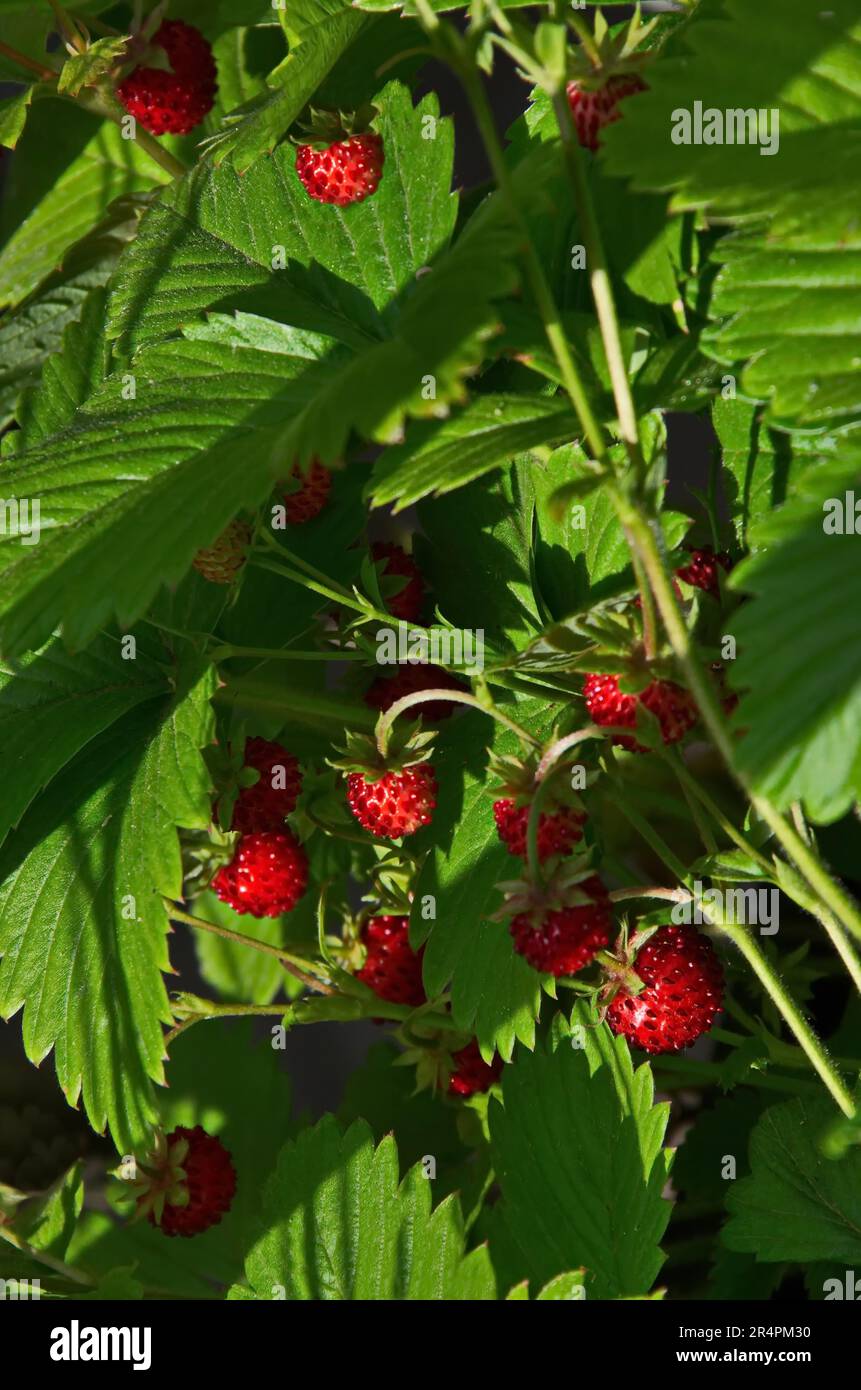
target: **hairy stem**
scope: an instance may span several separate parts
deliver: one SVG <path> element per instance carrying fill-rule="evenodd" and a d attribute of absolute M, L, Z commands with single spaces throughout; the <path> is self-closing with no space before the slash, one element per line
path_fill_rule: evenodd
<path fill-rule="evenodd" d="M 516 734 L 527 746 L 538 747 L 540 742 L 525 729 L 500 711 L 497 706 L 485 704 L 475 696 L 461 691 L 440 688 L 417 692 L 403 697 L 391 705 L 387 711 L 381 715 L 377 725 L 377 745 L 381 755 L 386 756 L 394 722 L 399 715 L 414 707 L 434 701 L 452 702 L 467 705 L 493 718 Z"/>

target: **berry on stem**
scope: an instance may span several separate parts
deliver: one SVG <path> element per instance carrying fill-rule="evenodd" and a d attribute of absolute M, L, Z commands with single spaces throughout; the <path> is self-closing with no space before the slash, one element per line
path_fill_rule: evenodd
<path fill-rule="evenodd" d="M 622 985 L 607 1008 L 607 1021 L 614 1032 L 623 1035 L 637 1047 L 654 1054 L 678 1051 L 689 1046 L 710 1029 L 722 1003 L 724 977 L 720 962 L 710 940 L 690 925 L 664 925 L 646 941 L 634 959 L 634 970 L 646 988 L 634 995 Z"/>
<path fill-rule="evenodd" d="M 426 762 L 396 771 L 389 771 L 372 781 L 360 772 L 352 772 L 347 779 L 347 798 L 351 812 L 362 826 L 377 838 L 395 839 L 414 833 L 423 826 L 430 824 L 436 803 L 437 781 L 431 764 Z"/>
<path fill-rule="evenodd" d="M 580 145 L 594 152 L 600 147 L 600 133 L 605 127 L 621 118 L 620 104 L 630 95 L 648 89 L 646 84 L 635 72 L 627 75 L 621 74 L 609 77 L 603 86 L 591 89 L 575 80 L 568 83 L 566 90 L 568 100 L 574 119 Z"/>
<path fill-rule="evenodd" d="M 371 547 L 372 559 L 378 563 L 383 562 L 382 576 L 403 578 L 407 581 L 396 594 L 385 598 L 385 607 L 394 617 L 407 622 L 414 622 L 420 618 L 423 604 L 424 586 L 421 574 L 413 559 L 398 545 L 388 542 L 375 542 Z"/>
<path fill-rule="evenodd" d="M 244 765 L 260 772 L 260 778 L 258 782 L 239 791 L 233 810 L 231 828 L 245 835 L 269 831 L 282 831 L 285 818 L 295 809 L 302 783 L 302 776 L 297 759 L 280 744 L 254 736 L 246 742 L 244 753 Z"/>
<path fill-rule="evenodd" d="M 657 718 L 665 745 L 681 740 L 697 721 L 697 708 L 687 690 L 672 682 L 655 679 L 635 695 L 620 691 L 618 676 L 609 674 L 590 674 L 585 677 L 583 691 L 587 709 L 592 721 L 599 726 L 620 726 L 635 729 L 637 724 L 637 707 L 640 703 Z M 618 734 L 612 741 L 631 751 L 644 752 L 648 750 L 634 738 Z"/>
<path fill-rule="evenodd" d="M 344 207 L 363 201 L 376 191 L 383 173 L 384 149 L 381 137 L 372 131 L 348 136 L 324 147 L 314 144 L 302 144 L 297 150 L 296 171 L 309 196 L 318 202 Z"/>
<path fill-rule="evenodd" d="M 135 1187 L 141 1191 L 137 1201 L 137 1217 L 147 1216 L 150 1222 L 168 1236 L 190 1237 L 199 1234 L 220 1222 L 231 1206 L 236 1189 L 236 1175 L 230 1154 L 219 1141 L 198 1125 L 191 1129 L 180 1126 L 158 1140 L 155 1153 L 147 1162 L 139 1165 Z"/>
<path fill-rule="evenodd" d="M 212 108 L 217 90 L 217 72 L 210 45 L 199 30 L 179 20 L 164 20 L 149 43 L 165 51 L 170 64 L 170 70 L 143 64 L 135 68 L 118 86 L 117 95 L 123 106 L 149 132 L 158 136 L 165 134 L 186 134 L 199 124 Z"/>
<path fill-rule="evenodd" d="M 560 900 L 557 906 L 544 905 L 519 913 L 512 919 L 510 929 L 516 951 L 536 970 L 559 977 L 576 974 L 591 962 L 596 952 L 606 947 L 611 940 L 612 918 L 608 892 L 601 879 L 594 874 L 573 885 L 581 902 Z"/>
<path fill-rule="evenodd" d="M 307 857 L 303 848 L 290 832 L 269 831 L 242 836 L 231 862 L 219 869 L 212 882 L 212 886 L 220 900 L 228 904 L 234 911 L 259 917 L 275 917 L 291 911 L 307 888 L 308 868 Z"/>
<path fill-rule="evenodd" d="M 581 44 L 571 56 L 570 69 L 571 79 L 567 85 L 566 92 L 580 144 L 594 152 L 599 148 L 601 131 L 609 124 L 621 118 L 620 104 L 630 96 L 648 88 L 640 73 L 648 60 L 648 53 L 637 50 L 654 27 L 654 21 L 642 24 L 638 11 L 628 23 L 611 31 L 602 13 L 599 9 L 595 15 L 593 33 L 580 29 Z"/>
<path fill-rule="evenodd" d="M 555 810 L 542 811 L 539 817 L 537 837 L 538 856 L 540 863 L 554 855 L 566 855 L 582 837 L 582 826 L 586 819 L 585 814 L 568 805 Z M 493 814 L 500 840 L 505 844 L 511 854 L 527 858 L 527 837 L 530 808 L 528 804 L 518 806 L 515 798 L 502 798 L 493 804 Z"/>
<path fill-rule="evenodd" d="M 435 732 L 423 730 L 418 722 L 411 726 L 398 720 L 398 726 L 390 731 L 387 747 L 368 735 L 353 732 L 348 735 L 343 756 L 328 762 L 346 774 L 348 804 L 352 814 L 364 828 L 377 838 L 395 839 L 412 834 L 431 821 L 436 802 L 437 784 L 433 768 L 428 760 Z M 386 716 L 381 714 L 378 729 Z"/>
<path fill-rule="evenodd" d="M 409 918 L 405 916 L 376 916 L 368 920 L 362 931 L 362 941 L 366 949 L 365 961 L 357 975 L 380 998 L 394 1004 L 418 1007 L 427 1001 L 422 981 L 422 950 L 415 954 L 409 943 Z"/>
<path fill-rule="evenodd" d="M 193 567 L 207 581 L 220 584 L 231 584 L 244 565 L 253 536 L 252 527 L 247 523 L 238 519 L 231 522 L 211 546 L 198 551 L 192 561 Z"/>
<path fill-rule="evenodd" d="M 692 550 L 689 562 L 675 571 L 677 577 L 692 586 L 709 593 L 716 599 L 720 599 L 720 588 L 719 567 L 728 572 L 731 567 L 730 556 L 725 552 L 716 553 L 711 546 Z"/>
<path fill-rule="evenodd" d="M 463 1098 L 488 1091 L 500 1075 L 503 1067 L 502 1059 L 496 1053 L 490 1065 L 481 1056 L 477 1040 L 473 1039 L 463 1048 L 451 1055 L 452 1070 L 448 1087 L 449 1094 Z"/>
<path fill-rule="evenodd" d="M 305 524 L 316 517 L 326 504 L 332 485 L 332 476 L 330 472 L 316 457 L 304 473 L 297 462 L 289 475 L 300 483 L 297 491 L 285 493 L 284 500 L 287 522 L 291 525 Z"/>

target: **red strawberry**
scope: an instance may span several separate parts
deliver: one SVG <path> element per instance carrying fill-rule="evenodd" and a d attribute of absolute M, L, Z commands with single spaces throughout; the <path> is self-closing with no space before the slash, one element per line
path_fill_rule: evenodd
<path fill-rule="evenodd" d="M 480 1092 L 487 1092 L 501 1074 L 503 1064 L 501 1059 L 496 1053 L 490 1065 L 482 1059 L 477 1040 L 473 1039 L 463 1048 L 452 1054 L 451 1061 L 453 1068 L 448 1089 L 450 1094 L 466 1098 Z"/>
<path fill-rule="evenodd" d="M 306 473 L 297 464 L 292 468 L 291 477 L 299 481 L 300 487 L 298 491 L 285 494 L 284 498 L 287 522 L 292 525 L 304 524 L 317 516 L 326 504 L 332 484 L 332 477 L 330 471 L 315 457 Z"/>
<path fill-rule="evenodd" d="M 240 520 L 233 520 L 212 545 L 197 552 L 192 562 L 194 569 L 210 582 L 222 584 L 231 584 L 245 563 L 253 534 L 250 525 Z"/>
<path fill-rule="evenodd" d="M 124 107 L 148 131 L 156 135 L 168 133 L 186 134 L 200 123 L 213 106 L 217 87 L 217 72 L 210 45 L 197 29 L 178 20 L 164 20 L 150 42 L 166 51 L 172 71 L 144 66 L 137 67 L 117 88 L 117 94 Z"/>
<path fill-rule="evenodd" d="M 614 1032 L 625 1036 L 633 1044 L 650 1053 L 675 1052 L 688 1046 L 710 1029 L 721 1006 L 724 980 L 722 967 L 710 941 L 690 925 L 664 925 L 641 948 L 634 963 L 635 972 L 647 987 L 635 996 L 623 988 L 612 999 L 607 1012 L 607 1020 Z"/>
<path fill-rule="evenodd" d="M 569 82 L 566 89 L 580 144 L 593 151 L 598 150 L 600 131 L 607 125 L 621 118 L 620 102 L 630 95 L 647 89 L 645 81 L 634 73 L 611 75 L 603 86 L 596 88 L 583 85 L 576 80 Z"/>
<path fill-rule="evenodd" d="M 728 572 L 731 567 L 730 557 L 726 552 L 716 553 L 711 546 L 691 551 L 691 559 L 686 565 L 676 570 L 677 577 L 686 583 L 712 594 L 716 599 L 720 598 L 719 566 Z"/>
<path fill-rule="evenodd" d="M 584 683 L 584 695 L 588 712 L 593 722 L 600 726 L 636 727 L 637 704 L 640 703 L 658 719 L 664 743 L 668 744 L 681 740 L 697 720 L 696 706 L 687 691 L 673 682 L 654 680 L 636 695 L 622 693 L 617 675 L 601 674 L 586 675 Z M 647 751 L 636 739 L 622 735 L 614 737 L 614 742 L 632 751 L 642 752 Z"/>
<path fill-rule="evenodd" d="M 245 835 L 282 830 L 284 820 L 295 808 L 302 784 L 302 777 L 297 759 L 279 744 L 255 736 L 246 742 L 244 753 L 244 765 L 258 770 L 261 774 L 258 783 L 241 789 L 234 805 L 231 828 Z"/>
<path fill-rule="evenodd" d="M 436 803 L 437 781 L 431 764 L 427 762 L 387 772 L 374 781 L 369 781 L 362 773 L 354 772 L 347 777 L 347 795 L 351 812 L 363 827 L 377 838 L 397 838 L 414 833 L 423 826 L 430 823 Z"/>
<path fill-rule="evenodd" d="M 421 614 L 423 601 L 424 587 L 421 574 L 413 559 L 398 545 L 385 542 L 375 542 L 372 547 L 372 557 L 375 562 L 386 561 L 382 572 L 383 576 L 404 577 L 408 582 L 393 596 L 386 598 L 385 605 L 387 609 L 394 617 L 407 622 L 417 621 Z"/>
<path fill-rule="evenodd" d="M 366 704 L 380 711 L 386 711 L 398 700 L 408 695 L 431 689 L 443 688 L 463 691 L 465 686 L 442 668 L 428 664 L 402 664 L 392 676 L 381 676 L 374 681 L 363 697 Z M 429 702 L 413 708 L 409 714 L 410 718 L 420 716 L 425 722 L 434 723 L 449 717 L 458 708 L 456 703 L 439 700 Z"/>
<path fill-rule="evenodd" d="M 369 132 L 364 134 L 352 135 L 321 150 L 309 144 L 299 146 L 296 159 L 297 173 L 310 197 L 318 201 L 343 207 L 362 201 L 375 192 L 382 176 L 384 159 L 383 141 L 379 135 Z"/>
<path fill-rule="evenodd" d="M 240 913 L 247 913 L 257 917 L 275 917 L 292 910 L 307 887 L 308 865 L 304 849 L 290 833 L 270 831 L 242 836 L 231 863 L 219 869 L 211 884 L 218 897 Z"/>
<path fill-rule="evenodd" d="M 540 863 L 553 855 L 567 855 L 573 844 L 582 838 L 582 826 L 586 818 L 584 814 L 571 807 L 560 807 L 556 810 L 540 813 L 538 827 L 538 855 Z M 525 859 L 527 855 L 527 834 L 530 809 L 528 805 L 518 806 L 514 798 L 502 798 L 493 804 L 493 813 L 500 839 L 511 853 Z"/>
<path fill-rule="evenodd" d="M 391 1003 L 418 1007 L 427 1001 L 422 981 L 422 951 L 414 953 L 409 944 L 409 917 L 379 916 L 369 919 L 362 932 L 362 940 L 366 948 L 365 962 L 356 976 L 370 987 L 378 997 Z"/>
<path fill-rule="evenodd" d="M 198 1125 L 191 1129 L 181 1126 L 161 1140 L 151 1164 L 141 1165 L 142 1173 L 137 1185 L 143 1189 L 137 1205 L 139 1214 L 148 1216 L 150 1222 L 168 1236 L 192 1237 L 217 1224 L 230 1209 L 236 1188 L 236 1174 L 229 1153 L 219 1141 Z"/>
<path fill-rule="evenodd" d="M 577 884 L 578 890 L 591 898 L 590 903 L 550 909 L 539 915 L 534 912 L 524 912 L 513 918 L 510 928 L 516 950 L 536 970 L 556 976 L 573 975 L 589 964 L 597 951 L 609 945 L 612 928 L 610 905 L 606 887 L 596 874 Z"/>

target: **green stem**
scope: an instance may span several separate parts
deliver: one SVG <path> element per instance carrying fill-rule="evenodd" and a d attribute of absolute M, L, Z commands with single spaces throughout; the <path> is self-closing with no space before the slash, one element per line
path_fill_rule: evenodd
<path fill-rule="evenodd" d="M 231 929 L 202 919 L 186 912 L 168 898 L 163 898 L 164 906 L 171 919 L 222 937 L 239 945 L 246 946 L 275 958 L 292 974 L 307 986 L 321 993 L 331 994 L 336 992 L 325 977 L 319 975 L 319 968 L 316 964 L 284 950 Z"/>
<path fill-rule="evenodd" d="M 621 341 L 611 281 L 593 200 L 572 115 L 564 89 L 551 94 L 561 139 L 564 158 L 574 192 L 582 234 L 586 248 L 588 273 L 603 341 L 619 422 L 620 434 L 632 463 L 641 479 L 645 468 L 639 441 L 636 412 Z"/>
<path fill-rule="evenodd" d="M 8 1226 L 0 1223 L 0 1237 L 20 1252 L 34 1261 L 43 1265 L 71 1282 L 82 1286 L 93 1287 L 96 1282 L 94 1278 L 45 1251 L 32 1246 L 21 1238 Z"/>
<path fill-rule="evenodd" d="M 720 1081 L 720 1068 L 715 1064 L 682 1057 L 673 1057 L 667 1055 L 656 1059 L 654 1064 L 656 1072 L 655 1085 L 659 1091 L 662 1087 L 661 1071 L 669 1071 L 683 1078 L 687 1077 L 694 1081 L 713 1083 Z M 799 1077 L 782 1077 L 769 1072 L 750 1072 L 745 1077 L 742 1084 L 797 1095 L 799 1090 L 814 1089 L 819 1093 L 818 1083 L 812 1082 L 807 1083 Z"/>
<path fill-rule="evenodd" d="M 698 659 L 664 564 L 653 529 L 618 487 L 609 484 L 608 490 L 624 528 L 643 561 L 670 641 L 710 735 L 725 764 L 748 797 L 753 807 L 773 832 L 811 888 L 840 924 L 861 942 L 861 910 L 831 877 L 813 850 L 767 799 L 752 792 L 746 779 L 734 767 L 734 747 L 713 683 Z"/>
<path fill-rule="evenodd" d="M 512 178 L 499 141 L 492 112 L 478 71 L 468 60 L 455 64 L 469 99 L 488 155 L 500 194 L 505 200 L 514 223 L 523 236 L 521 249 L 530 286 L 548 340 L 559 368 L 561 379 L 580 421 L 593 458 L 600 462 L 607 456 L 607 444 L 601 427 L 592 409 L 588 394 L 568 344 L 562 321 L 516 195 Z"/>
<path fill-rule="evenodd" d="M 0 54 L 21 67 L 37 76 L 44 81 L 55 81 L 57 77 L 56 71 L 20 52 L 4 42 L 0 41 Z"/>
<path fill-rule="evenodd" d="M 219 644 L 209 651 L 209 657 L 216 663 L 233 658 L 268 660 L 322 661 L 366 661 L 365 654 L 354 650 L 334 649 L 327 651 L 302 651 L 288 648 L 274 649 L 259 647 L 249 647 L 232 644 Z"/>
<path fill-rule="evenodd" d="M 247 675 L 229 676 L 227 685 L 219 689 L 214 696 L 215 703 L 232 706 L 237 705 L 264 713 L 273 713 L 290 720 L 317 728 L 322 724 L 331 725 L 333 733 L 342 732 L 345 727 L 371 733 L 376 723 L 376 713 L 367 706 L 330 694 L 319 692 L 307 693 L 288 685 L 281 679 L 275 682 L 255 671 Z"/>
<path fill-rule="evenodd" d="M 605 766 L 611 779 L 614 791 L 620 794 L 613 797 L 613 804 L 667 867 L 676 879 L 692 891 L 693 882 L 689 872 L 648 820 L 641 816 L 626 799 L 625 790 L 607 761 Z"/>
<path fill-rule="evenodd" d="M 462 691 L 441 688 L 417 692 L 403 697 L 394 703 L 380 717 L 377 724 L 377 746 L 381 755 L 386 757 L 393 725 L 398 716 L 411 708 L 428 702 L 443 701 L 467 705 L 493 718 L 513 732 L 528 746 L 539 747 L 539 741 L 525 729 L 500 711 L 496 705 L 487 705 L 475 696 Z"/>
<path fill-rule="evenodd" d="M 134 143 L 174 179 L 182 178 L 189 171 L 186 165 L 160 144 L 158 140 L 143 128 L 139 122 L 135 122 Z M 118 101 L 109 93 L 103 89 L 91 89 L 83 88 L 73 100 L 93 114 L 121 125 L 128 114 Z"/>
<path fill-rule="evenodd" d="M 796 903 L 820 921 L 857 989 L 861 994 L 861 960 L 841 925 L 835 918 L 810 891 L 806 881 L 786 863 L 782 871 L 781 887 Z M 665 750 L 664 755 L 686 793 L 697 799 L 728 837 L 771 879 L 775 871 L 774 867 L 735 826 L 697 780 L 690 774 L 677 750 Z"/>
<path fill-rule="evenodd" d="M 855 1114 L 855 1106 L 851 1095 L 834 1067 L 823 1046 L 756 942 L 743 927 L 719 922 L 718 927 L 737 947 L 775 1005 L 819 1076 L 844 1114 L 851 1119 Z"/>

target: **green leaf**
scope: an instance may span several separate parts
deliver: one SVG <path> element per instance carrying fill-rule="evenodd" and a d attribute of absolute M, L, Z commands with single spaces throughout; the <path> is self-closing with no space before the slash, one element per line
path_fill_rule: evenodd
<path fill-rule="evenodd" d="M 823 1157 L 816 1140 L 834 1117 L 834 1108 L 826 1099 L 798 1099 L 767 1109 L 753 1131 L 750 1146 L 751 1174 L 736 1184 L 727 1201 L 732 1216 L 722 1236 L 730 1250 L 754 1253 L 759 1261 L 827 1262 L 857 1265 L 861 1255 L 861 1152 L 855 1147 L 838 1161 Z"/>
<path fill-rule="evenodd" d="M 578 444 L 566 444 L 555 450 L 543 466 L 534 470 L 533 479 L 536 496 L 536 530 L 535 567 L 538 587 L 552 616 L 559 619 L 583 610 L 631 584 L 631 560 L 625 537 L 607 493 L 599 487 L 573 499 L 557 517 L 553 500 L 570 481 L 588 479 L 587 455 Z"/>
<path fill-rule="evenodd" d="M 452 162 L 452 123 L 438 117 L 438 103 L 431 95 L 414 108 L 406 87 L 390 82 L 375 98 L 386 152 L 385 173 L 375 196 L 345 210 L 311 201 L 295 172 L 295 151 L 285 146 L 241 178 L 231 169 L 204 163 L 170 189 L 150 210 L 112 288 L 110 335 L 127 337 L 135 345 L 171 334 L 214 304 L 223 307 L 242 291 L 258 291 L 235 302 L 239 308 L 332 336 L 355 348 L 368 346 L 386 334 L 380 313 L 408 287 L 449 241 L 458 203 L 449 193 Z M 438 119 L 435 141 L 421 139 L 422 119 L 426 114 Z"/>
<path fill-rule="evenodd" d="M 175 898 L 181 894 L 181 862 L 175 826 L 204 829 L 210 817 L 208 775 L 198 750 L 212 741 L 213 671 L 182 661 L 176 671 L 177 690 L 167 707 L 162 699 L 138 707 L 82 752 L 27 815 L 0 853 L 0 1012 L 6 1019 L 23 1007 L 23 1038 L 27 1056 L 38 1065 L 53 1047 L 59 1083 L 72 1105 L 81 1096 L 93 1127 L 101 1132 L 107 1123 L 121 1152 L 140 1146 L 155 1116 L 151 1082 L 162 1080 L 163 1040 L 161 1024 L 170 1018 L 161 972 L 168 968 L 165 934 L 167 924 L 159 893 Z"/>
<path fill-rule="evenodd" d="M 237 172 L 244 173 L 261 156 L 273 150 L 313 96 L 327 74 L 353 43 L 369 20 L 342 0 L 291 0 L 290 10 L 281 12 L 290 43 L 289 55 L 268 75 L 265 92 L 252 100 L 245 111 L 235 113 L 225 123 L 225 128 L 209 143 L 219 164 L 228 158 Z"/>
<path fill-rule="evenodd" d="M 34 87 L 32 85 L 9 97 L 3 98 L 0 102 L 0 145 L 12 149 L 16 147 L 26 124 L 28 110 L 33 96 Z"/>
<path fill-rule="evenodd" d="M 369 1126 L 359 1120 L 343 1135 L 331 1117 L 326 1117 L 285 1147 L 263 1197 L 266 1232 L 256 1243 L 246 1262 L 246 1278 L 258 1299 L 317 1300 L 471 1301 L 495 1299 L 494 1281 L 485 1246 L 465 1256 L 462 1218 L 456 1197 L 449 1197 L 432 1211 L 432 1185 L 417 1164 L 399 1184 L 398 1154 L 392 1137 L 385 1138 L 375 1150 Z"/>
<path fill-rule="evenodd" d="M 409 430 L 406 443 L 387 450 L 376 463 L 367 493 L 373 508 L 393 503 L 395 513 L 429 495 L 438 496 L 455 490 L 531 448 L 574 434 L 578 428 L 577 416 L 557 399 L 494 394 L 479 396 L 443 422 L 419 422 Z"/>
<path fill-rule="evenodd" d="M 491 198 L 458 242 L 404 297 L 400 313 L 387 301 L 401 279 L 414 279 L 413 261 L 444 234 L 447 217 L 419 212 L 417 227 L 404 238 L 404 190 L 394 187 L 389 205 L 392 223 L 376 218 L 367 225 L 372 246 L 384 248 L 382 264 L 356 259 L 362 240 L 354 231 L 349 269 L 387 305 L 383 315 L 367 307 L 380 339 L 357 357 L 315 333 L 242 312 L 187 324 L 184 339 L 150 344 L 135 357 L 128 371 L 109 378 L 62 432 L 16 458 L 5 470 L 6 495 L 40 498 L 52 521 L 38 550 L 22 561 L 13 527 L 0 540 L 0 560 L 6 559 L 0 621 L 7 652 L 37 643 L 59 622 L 69 643 L 85 642 L 115 611 L 124 627 L 145 610 L 161 583 L 178 581 L 198 549 L 212 541 L 240 508 L 255 505 L 295 456 L 342 457 L 352 428 L 367 438 L 387 437 L 399 430 L 404 410 L 434 414 L 443 400 L 463 394 L 462 374 L 482 358 L 482 343 L 494 316 L 493 298 L 511 285 L 495 264 L 494 249 L 509 252 L 513 243 L 503 203 Z M 393 123 L 412 122 L 410 140 L 422 143 L 407 94 L 387 87 Z M 147 300 L 183 304 L 168 275 L 147 284 Z M 144 293 L 143 263 L 136 259 L 144 231 L 130 250 L 134 295 Z M 337 280 L 338 295 L 346 290 L 344 323 L 356 304 L 355 288 Z M 199 307 L 213 295 L 195 272 L 193 293 Z M 117 475 L 115 453 L 118 432 L 124 439 L 124 473 Z M 428 398 L 423 384 L 429 372 L 437 381 L 436 399 Z M 129 564 L 129 538 L 133 533 L 139 551 L 135 565 Z M 221 207 L 224 226 L 230 227 L 229 198 Z M 271 179 L 278 155 L 265 167 Z M 235 289 L 235 266 L 226 277 Z M 324 305 L 329 326 L 336 315 Z M 292 316 L 304 321 L 293 300 Z"/>
<path fill-rule="evenodd" d="M 748 396 L 767 401 L 770 420 L 787 424 L 820 425 L 856 415 L 861 404 L 861 357 L 858 324 L 861 301 L 861 244 L 854 184 L 861 105 L 861 25 L 854 0 L 807 8 L 787 27 L 783 0 L 763 0 L 752 9 L 744 0 L 708 0 L 681 31 L 688 51 L 656 60 L 649 92 L 636 96 L 636 120 L 619 122 L 607 132 L 604 160 L 611 171 L 632 175 L 635 188 L 673 192 L 672 209 L 698 209 L 741 230 L 719 241 L 712 255 L 721 265 L 708 310 L 714 325 L 703 338 L 704 347 L 721 363 L 745 363 L 741 385 Z M 696 142 L 695 111 L 717 111 L 721 122 L 720 143 Z M 747 136 L 742 144 L 726 139 L 725 113 L 740 112 Z M 747 112 L 755 122 L 762 108 L 764 141 L 750 139 Z M 768 78 L 763 86 L 763 55 L 768 53 Z"/>
<path fill-rule="evenodd" d="M 86 744 L 137 705 L 164 691 L 164 673 L 143 653 L 135 661 L 123 660 L 119 641 L 103 636 L 85 651 L 71 656 L 56 638 L 40 651 L 11 664 L 0 661 L 0 757 L 4 770 L 4 795 L 0 815 L 0 842 L 16 823 L 36 795 Z"/>
<path fill-rule="evenodd" d="M 428 1090 L 416 1092 L 414 1069 L 397 1065 L 401 1052 L 389 1043 L 381 1043 L 371 1049 L 362 1066 L 353 1071 L 347 1081 L 337 1118 L 344 1128 L 360 1118 L 369 1125 L 378 1143 L 390 1132 L 395 1136 L 402 1165 L 408 1168 L 430 1154 L 437 1165 L 437 1180 L 446 1193 L 455 1189 L 461 1179 L 461 1166 L 466 1152 L 458 1131 L 458 1109 L 445 1105 Z"/>
<path fill-rule="evenodd" d="M 60 70 L 57 86 L 59 93 L 76 97 L 83 87 L 93 85 L 104 76 L 125 56 L 128 36 L 107 36 L 92 42 L 84 52 L 68 57 Z"/>
<path fill-rule="evenodd" d="M 77 1163 L 65 1174 L 46 1196 L 24 1206 L 16 1213 L 12 1226 L 14 1233 L 32 1247 L 45 1252 L 59 1260 L 63 1260 L 82 1209 L 84 1194 L 82 1167 Z"/>
<path fill-rule="evenodd" d="M 421 528 L 416 547 L 422 573 L 426 575 L 441 614 L 458 628 L 482 630 L 488 646 L 506 648 L 540 628 L 530 573 L 534 463 L 529 459 L 510 466 L 494 477 L 476 480 L 453 495 L 423 501 L 419 509 Z"/>
<path fill-rule="evenodd" d="M 117 126 L 106 123 L 98 127 L 81 152 L 59 175 L 0 251 L 0 305 L 16 304 L 34 289 L 62 260 L 68 248 L 91 230 L 114 199 L 136 191 L 145 191 L 169 177 L 139 150 L 135 142 L 123 139 Z M 58 108 L 49 103 L 56 117 Z"/>
<path fill-rule="evenodd" d="M 118 200 L 97 227 L 65 255 L 62 269 L 47 277 L 28 298 L 0 320 L 5 347 L 4 361 L 0 371 L 0 428 L 14 417 L 22 428 L 5 436 L 0 451 L 5 456 L 19 451 L 30 441 L 29 416 L 45 417 L 37 389 L 43 369 L 52 354 L 63 348 L 64 335 L 69 326 L 98 311 L 90 305 L 90 296 L 104 286 L 120 254 L 137 227 L 137 210 L 126 200 Z M 52 383 L 42 394 L 51 401 L 49 430 L 42 426 L 39 436 L 57 429 L 84 398 L 83 382 L 88 381 L 86 395 L 103 376 L 109 359 L 103 329 L 84 331 L 82 337 L 73 336 L 66 345 L 62 366 L 58 361 L 46 369 Z M 97 375 L 86 376 L 79 365 L 82 352 L 90 363 L 97 359 L 103 364 Z M 78 383 L 71 391 L 58 389 L 61 379 L 67 386 Z M 61 395 L 65 403 L 65 415 L 57 409 Z"/>
<path fill-rule="evenodd" d="M 557 1014 L 552 1037 L 530 1054 L 520 1052 L 515 1065 L 503 1071 L 503 1103 L 491 1101 L 489 1118 L 494 1165 L 502 1192 L 506 1223 L 523 1253 L 530 1279 L 543 1283 L 563 1271 L 585 1267 L 587 1298 L 618 1298 L 648 1294 L 664 1261 L 659 1246 L 671 1209 L 662 1194 L 669 1172 L 671 1152 L 661 1147 L 669 1111 L 667 1103 L 654 1105 L 652 1071 L 647 1063 L 634 1070 L 625 1040 L 613 1038 L 605 1024 L 596 1026 L 579 1004 L 572 1018 L 572 1032 Z"/>
<path fill-rule="evenodd" d="M 751 533 L 755 552 L 733 573 L 731 588 L 754 595 L 732 619 L 740 656 L 729 671 L 733 687 L 744 692 L 734 722 L 746 732 L 737 742 L 737 763 L 757 791 L 783 809 L 801 799 L 812 821 L 828 823 L 839 818 L 861 795 L 861 566 L 858 562 L 855 497 L 861 497 L 861 456 L 847 448 L 840 461 L 810 468 L 797 480 L 794 498 L 761 520 Z M 830 518 L 839 506 L 842 531 L 832 535 Z"/>
<path fill-rule="evenodd" d="M 543 979 L 515 951 L 506 922 L 487 920 L 503 903 L 497 884 L 516 876 L 517 866 L 499 840 L 492 812 L 492 798 L 487 788 L 486 748 L 509 755 L 520 750 L 516 736 L 481 714 L 461 715 L 453 729 L 440 738 L 434 760 L 440 787 L 434 825 L 434 846 L 419 876 L 412 915 L 411 936 L 416 946 L 427 938 L 423 967 L 426 990 L 432 999 L 450 985 L 453 1017 L 458 1026 L 474 1034 L 487 1055 L 496 1049 L 505 1060 L 510 1059 L 516 1040 L 533 1047 Z M 538 716 L 538 705 L 511 706 L 513 717 L 530 728 Z M 435 919 L 425 920 L 422 907 L 429 894 L 435 902 Z"/>

